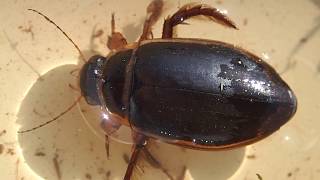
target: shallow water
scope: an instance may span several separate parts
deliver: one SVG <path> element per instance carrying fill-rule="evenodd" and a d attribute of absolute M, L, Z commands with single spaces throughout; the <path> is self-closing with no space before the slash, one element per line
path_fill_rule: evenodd
<path fill-rule="evenodd" d="M 107 159 L 101 134 L 94 134 L 83 119 L 82 115 L 86 112 L 85 106 L 76 107 L 56 122 L 29 133 L 17 134 L 19 128 L 28 129 L 53 118 L 71 104 L 77 96 L 78 91 L 69 87 L 69 83 L 77 87 L 76 71 L 81 63 L 77 51 L 59 31 L 41 17 L 27 10 L 29 8 L 37 9 L 51 18 L 76 42 L 87 58 L 96 53 L 107 55 L 109 51 L 106 46 L 107 37 L 110 32 L 110 24 L 111 13 L 115 12 L 117 30 L 123 33 L 129 41 L 134 41 L 139 36 L 149 0 L 142 0 L 138 2 L 121 0 L 95 1 L 12 1 L 6 0 L 0 2 L 0 18 L 1 22 L 0 43 L 0 118 L 2 122 L 0 129 L 0 165 L 3 179 L 121 179 L 126 169 L 126 157 L 130 152 L 131 146 L 111 140 L 110 149 L 111 157 Z M 320 123 L 318 119 L 320 107 L 320 95 L 318 91 L 320 87 L 320 48 L 320 4 L 318 0 L 295 1 L 248 1 L 244 0 L 224 1 L 211 1 L 207 0 L 202 2 L 227 11 L 229 16 L 238 25 L 239 30 L 235 31 L 207 21 L 198 19 L 187 21 L 191 24 L 177 27 L 176 34 L 180 37 L 213 39 L 235 44 L 260 56 L 277 70 L 294 91 L 298 99 L 298 110 L 293 119 L 270 137 L 247 147 L 228 151 L 208 152 L 183 149 L 172 145 L 156 142 L 149 143 L 150 150 L 170 173 L 177 178 L 185 165 L 187 169 L 185 179 L 260 179 L 320 179 L 320 158 L 319 149 Z M 151 166 L 146 157 L 142 156 L 134 175 L 135 179 L 166 179 L 166 174 Z M 161 36 L 163 19 L 189 1 L 165 1 L 165 8 L 159 22 L 154 26 L 153 33 L 156 38 Z M 92 32 L 98 36 L 90 43 Z"/>

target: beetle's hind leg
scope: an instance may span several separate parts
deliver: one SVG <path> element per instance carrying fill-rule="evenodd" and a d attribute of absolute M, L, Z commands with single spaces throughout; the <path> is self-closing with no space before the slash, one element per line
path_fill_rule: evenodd
<path fill-rule="evenodd" d="M 162 38 L 172 38 L 173 34 L 173 29 L 176 25 L 181 24 L 186 20 L 192 17 L 201 15 L 205 16 L 218 23 L 227 27 L 237 29 L 237 28 L 234 22 L 232 21 L 224 14 L 219 10 L 215 8 L 208 5 L 203 4 L 199 4 L 191 3 L 182 7 L 175 13 L 172 16 L 167 18 L 164 23 L 163 28 Z"/>
<path fill-rule="evenodd" d="M 110 50 L 115 51 L 122 49 L 127 45 L 127 41 L 125 37 L 119 32 L 116 32 L 115 29 L 115 17 L 114 13 L 112 13 L 111 22 L 111 36 L 108 36 L 107 46 Z"/>

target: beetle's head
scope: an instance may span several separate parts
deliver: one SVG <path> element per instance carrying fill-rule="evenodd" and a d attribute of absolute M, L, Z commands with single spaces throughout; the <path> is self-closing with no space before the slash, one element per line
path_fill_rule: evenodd
<path fill-rule="evenodd" d="M 106 58 L 98 55 L 91 57 L 88 62 L 85 63 L 80 72 L 80 87 L 82 95 L 85 99 L 88 104 L 93 105 L 100 105 L 100 100 L 99 100 L 97 84 L 99 79 L 101 76 L 104 64 L 106 62 Z"/>

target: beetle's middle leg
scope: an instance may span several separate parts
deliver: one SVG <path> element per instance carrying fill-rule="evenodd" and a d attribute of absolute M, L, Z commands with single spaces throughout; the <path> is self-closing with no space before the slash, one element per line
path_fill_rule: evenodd
<path fill-rule="evenodd" d="M 192 17 L 201 15 L 205 16 L 218 23 L 227 27 L 237 29 L 237 28 L 234 22 L 232 21 L 224 14 L 219 10 L 213 7 L 208 6 L 210 5 L 200 4 L 191 3 L 182 7 L 175 13 L 170 17 L 168 17 L 165 21 L 163 25 L 163 30 L 162 37 L 163 39 L 168 38 L 172 38 L 173 34 L 173 29 L 176 25 L 181 24 L 186 20 Z"/>
<path fill-rule="evenodd" d="M 127 41 L 125 37 L 119 32 L 116 32 L 115 29 L 115 17 L 114 13 L 112 13 L 111 22 L 111 36 L 108 36 L 107 46 L 110 50 L 115 51 L 122 49 L 127 45 Z"/>

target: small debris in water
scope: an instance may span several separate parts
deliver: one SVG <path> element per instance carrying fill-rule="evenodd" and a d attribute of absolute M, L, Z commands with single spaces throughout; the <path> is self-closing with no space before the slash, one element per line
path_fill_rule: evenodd
<path fill-rule="evenodd" d="M 257 176 L 259 180 L 263 180 L 262 176 L 260 174 L 256 173 Z"/>
<path fill-rule="evenodd" d="M 59 180 L 61 179 L 61 174 L 60 165 L 58 161 L 59 155 L 56 153 L 54 158 L 53 159 L 54 166 L 57 176 Z"/>
<path fill-rule="evenodd" d="M 2 154 L 3 153 L 5 148 L 3 144 L 0 144 L 0 154 Z"/>

